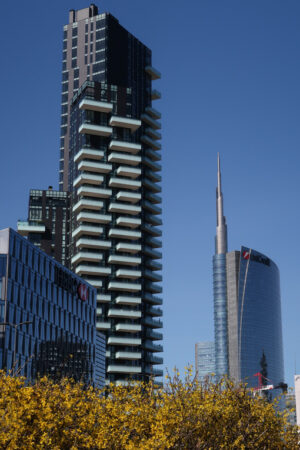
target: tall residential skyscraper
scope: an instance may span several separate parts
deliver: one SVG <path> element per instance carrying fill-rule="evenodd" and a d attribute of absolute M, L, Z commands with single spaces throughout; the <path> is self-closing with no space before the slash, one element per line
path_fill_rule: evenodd
<path fill-rule="evenodd" d="M 97 288 L 97 329 L 105 333 L 107 337 L 107 380 L 125 384 L 127 379 L 147 380 L 152 376 L 161 376 L 163 372 L 154 367 L 164 361 L 154 353 L 164 350 L 156 341 L 162 340 L 162 333 L 155 330 L 163 327 L 160 320 L 162 299 L 156 295 L 162 293 L 161 283 L 161 226 L 160 145 L 160 113 L 152 107 L 152 101 L 161 97 L 160 93 L 152 88 L 152 80 L 160 78 L 159 72 L 152 67 L 150 50 L 119 24 L 118 20 L 109 14 L 99 14 L 96 6 L 92 5 L 88 8 L 70 12 L 69 23 L 64 28 L 60 177 L 60 188 L 69 191 L 71 195 L 70 242 L 70 267 Z"/>
<path fill-rule="evenodd" d="M 213 260 L 214 304 L 215 345 L 216 376 L 228 375 L 232 379 L 246 381 L 250 387 L 258 386 L 258 379 L 264 384 L 278 385 L 284 381 L 284 373 L 279 272 L 275 263 L 269 258 L 261 253 L 243 246 L 240 251 L 227 252 L 227 231 L 226 222 L 223 212 L 223 199 L 221 187 L 220 158 L 218 154 L 217 220 L 216 251 Z"/>

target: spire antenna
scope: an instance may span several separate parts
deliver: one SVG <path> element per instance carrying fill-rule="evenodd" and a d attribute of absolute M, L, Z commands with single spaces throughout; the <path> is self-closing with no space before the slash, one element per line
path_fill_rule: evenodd
<path fill-rule="evenodd" d="M 221 178 L 220 157 L 219 153 L 218 151 L 217 156 L 218 167 L 217 178 L 216 202 L 217 216 L 216 241 L 216 245 L 215 254 L 223 254 L 227 253 L 227 230 L 226 219 L 223 213 L 223 197 L 221 185 Z"/>

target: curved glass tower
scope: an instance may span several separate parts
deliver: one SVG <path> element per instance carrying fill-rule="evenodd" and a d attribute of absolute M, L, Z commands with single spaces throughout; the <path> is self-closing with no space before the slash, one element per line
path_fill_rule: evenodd
<path fill-rule="evenodd" d="M 283 346 L 282 337 L 281 305 L 279 271 L 275 263 L 263 254 L 242 246 L 239 254 L 239 262 L 235 273 L 227 267 L 228 279 L 236 277 L 238 283 L 237 298 L 228 292 L 228 310 L 232 309 L 237 300 L 237 315 L 236 320 L 233 315 L 228 317 L 228 331 L 238 329 L 238 356 L 235 351 L 235 347 L 229 346 L 230 375 L 234 376 L 233 371 L 236 365 L 235 358 L 239 357 L 239 378 L 246 382 L 250 388 L 258 385 L 257 373 L 265 371 L 263 383 L 277 385 L 284 380 Z"/>

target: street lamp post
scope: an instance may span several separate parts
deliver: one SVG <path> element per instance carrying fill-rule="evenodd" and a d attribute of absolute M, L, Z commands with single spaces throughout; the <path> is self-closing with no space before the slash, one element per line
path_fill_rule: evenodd
<path fill-rule="evenodd" d="M 34 322 L 32 321 L 25 321 L 17 324 L 15 324 L 8 322 L 1 322 L 0 325 L 8 325 L 14 328 L 14 347 L 13 362 L 13 366 L 12 364 L 13 370 L 13 375 L 15 375 L 16 363 L 16 359 L 17 341 L 17 330 L 19 326 L 27 324 L 31 324 Z"/>

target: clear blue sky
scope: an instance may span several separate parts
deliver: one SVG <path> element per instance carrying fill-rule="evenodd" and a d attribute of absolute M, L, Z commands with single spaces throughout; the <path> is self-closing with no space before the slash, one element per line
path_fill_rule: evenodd
<path fill-rule="evenodd" d="M 151 0 L 106 0 L 97 2 L 101 11 L 110 11 L 129 30 L 153 50 L 153 65 L 162 72 L 162 80 L 155 83 L 164 97 L 154 105 L 163 115 L 163 174 L 164 332 L 165 366 L 170 369 L 177 364 L 180 370 L 188 363 L 194 363 L 194 342 L 213 338 L 213 326 L 211 258 L 214 250 L 216 163 L 217 151 L 221 153 L 226 216 L 228 224 L 230 250 L 237 249 L 243 244 L 263 252 L 276 262 L 281 272 L 282 303 L 286 378 L 291 384 L 296 360 L 300 372 L 300 280 L 299 265 L 300 243 L 299 239 L 300 213 L 299 202 L 300 124 L 300 0 Z M 82 0 L 16 1 L 1 4 L 0 35 L 2 61 L 1 80 L 1 213 L 0 228 L 16 226 L 17 218 L 26 218 L 29 188 L 58 187 L 59 130 L 62 36 L 62 27 L 68 20 L 68 10 L 86 7 L 89 3 Z"/>

